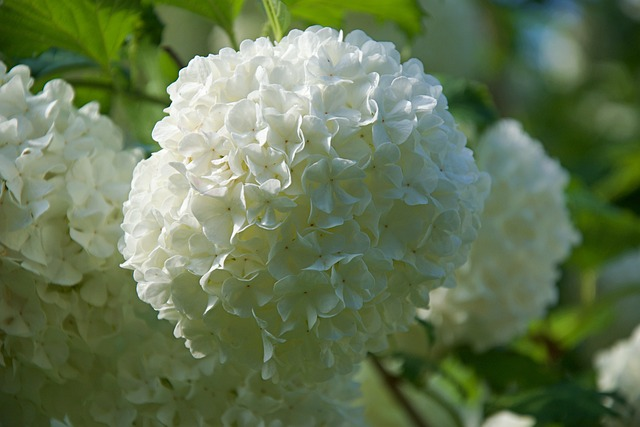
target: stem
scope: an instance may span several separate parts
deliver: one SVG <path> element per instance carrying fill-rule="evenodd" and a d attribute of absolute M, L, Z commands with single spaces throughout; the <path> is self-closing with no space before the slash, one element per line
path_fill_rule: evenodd
<path fill-rule="evenodd" d="M 442 409 L 444 409 L 454 422 L 456 427 L 464 427 L 464 424 L 458 412 L 449 402 L 437 393 L 432 391 L 427 387 L 425 387 L 424 390 L 420 390 L 431 399 L 439 404 Z"/>
<path fill-rule="evenodd" d="M 230 42 L 232 48 L 237 51 L 239 50 L 239 46 L 235 32 L 232 26 L 226 30 L 226 31 L 229 38 Z"/>
<path fill-rule="evenodd" d="M 137 90 L 127 91 L 123 91 L 119 90 L 110 83 L 92 80 L 76 79 L 65 79 L 68 83 L 75 87 L 80 87 L 102 89 L 114 93 L 121 94 L 142 101 L 158 104 L 164 106 L 168 106 L 168 100 L 150 95 Z"/>
<path fill-rule="evenodd" d="M 185 67 L 185 65 L 179 57 L 175 50 L 169 46 L 165 45 L 161 47 L 169 56 L 173 61 L 179 69 L 181 69 Z"/>
<path fill-rule="evenodd" d="M 262 0 L 263 5 L 265 9 L 269 23 L 273 31 L 275 41 L 279 41 L 283 36 L 283 30 L 278 19 L 278 14 L 276 9 L 275 9 L 273 0 Z"/>
<path fill-rule="evenodd" d="M 388 372 L 386 370 L 382 365 L 377 357 L 370 353 L 369 356 L 373 364 L 397 402 L 404 410 L 412 422 L 415 427 L 430 427 L 428 423 L 424 420 L 421 417 L 406 397 L 398 387 L 399 379 Z"/>

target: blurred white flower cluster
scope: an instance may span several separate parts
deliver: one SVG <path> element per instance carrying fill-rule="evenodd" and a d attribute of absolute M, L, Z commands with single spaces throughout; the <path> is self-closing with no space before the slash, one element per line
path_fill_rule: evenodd
<path fill-rule="evenodd" d="M 290 383 L 275 384 L 261 379 L 259 375 L 227 366 L 221 369 L 212 358 L 194 359 L 181 341 L 173 338 L 170 323 L 157 320 L 151 307 L 135 298 L 135 284 L 126 270 L 113 269 L 82 283 L 81 290 L 47 286 L 40 278 L 12 263 L 1 263 L 0 268 L 0 334 L 2 338 L 0 352 L 0 422 L 4 426 L 47 425 L 49 419 L 66 420 L 76 426 L 111 425 L 116 426 L 150 422 L 154 425 L 178 426 L 229 425 L 249 427 L 258 425 L 303 426 L 328 425 L 358 426 L 362 419 L 361 412 L 352 402 L 358 395 L 358 385 L 349 378 L 338 377 L 317 387 L 303 387 Z M 99 281 L 110 287 L 102 300 L 84 301 L 82 289 L 99 285 Z"/>
<path fill-rule="evenodd" d="M 223 48 L 218 55 L 194 58 L 168 90 L 172 100 L 167 115 L 152 132 L 162 149 L 136 167 L 130 198 L 125 204 L 124 238 L 121 250 L 138 283 L 138 295 L 175 324 L 175 336 L 182 336 L 195 356 L 215 355 L 222 364 L 229 361 L 260 371 L 263 378 L 318 382 L 352 370 L 367 352 L 385 349 L 387 335 L 412 323 L 416 306 L 427 307 L 431 288 L 454 285 L 454 269 L 466 261 L 469 244 L 475 239 L 489 180 L 478 171 L 463 134 L 457 129 L 438 81 L 425 73 L 419 60 L 403 63 L 392 44 L 375 42 L 359 30 L 346 35 L 329 28 L 313 27 L 304 31 L 295 30 L 275 44 L 265 38 L 243 42 L 238 52 Z"/>
<path fill-rule="evenodd" d="M 131 273 L 117 266 L 122 260 L 115 245 L 121 236 L 122 209 L 138 154 L 122 150 L 121 134 L 108 118 L 99 115 L 96 104 L 74 109 L 72 88 L 62 81 L 49 82 L 42 93 L 33 95 L 28 91 L 31 80 L 28 68 L 19 65 L 8 72 L 2 63 L 3 74 L 0 79 L 0 149 L 2 198 L 0 205 L 2 256 L 0 260 L 0 426 L 50 425 L 68 426 L 183 425 L 285 426 L 358 425 L 362 422 L 361 410 L 352 403 L 358 392 L 358 385 L 349 378 L 340 376 L 315 387 L 302 387 L 294 382 L 276 384 L 262 380 L 259 374 L 228 365 L 221 368 L 213 357 L 194 359 L 181 340 L 174 338 L 171 323 L 158 320 L 152 308 L 137 298 Z"/>
<path fill-rule="evenodd" d="M 483 422 L 482 427 L 533 427 L 535 424 L 535 420 L 533 417 L 520 415 L 509 411 L 501 411 L 494 414 Z"/>
<path fill-rule="evenodd" d="M 628 410 L 620 412 L 621 418 L 612 418 L 605 420 L 605 425 L 612 427 L 636 426 L 640 425 L 640 357 L 640 326 L 637 326 L 630 337 L 617 343 L 608 349 L 600 351 L 596 356 L 594 363 L 597 375 L 598 388 L 604 392 L 617 392 L 626 402 Z M 618 405 L 611 401 L 614 410 L 619 410 Z"/>
<path fill-rule="evenodd" d="M 119 256 L 115 247 L 120 235 L 121 205 L 129 192 L 132 170 L 140 157 L 139 153 L 122 150 L 123 142 L 121 133 L 109 119 L 100 115 L 97 103 L 91 103 L 78 110 L 71 105 L 74 94 L 70 85 L 60 80 L 50 81 L 40 93 L 33 95 L 29 90 L 33 82 L 27 66 L 17 66 L 7 72 L 5 65 L 0 63 L 0 258 L 17 261 L 22 267 L 43 277 L 46 281 L 62 285 L 74 285 L 81 281 L 84 274 L 109 267 Z"/>
<path fill-rule="evenodd" d="M 600 270 L 597 285 L 597 292 L 602 295 L 610 295 L 627 290 L 640 288 L 640 248 L 633 248 L 622 253 L 605 263 Z M 595 343 L 600 347 L 609 346 L 614 342 L 630 335 L 636 325 L 640 324 L 640 311 L 636 309 L 640 304 L 640 292 L 636 291 L 635 294 L 627 296 L 616 304 L 615 317 L 607 329 L 594 339 Z"/>
<path fill-rule="evenodd" d="M 491 176 L 491 189 L 481 220 L 482 224 L 478 238 L 472 246 L 468 263 L 456 272 L 458 285 L 455 289 L 439 289 L 434 291 L 428 317 L 437 327 L 437 341 L 446 346 L 456 343 L 468 344 L 477 350 L 484 350 L 493 346 L 503 344 L 524 331 L 532 320 L 542 317 L 546 308 L 557 299 L 556 285 L 559 263 L 567 257 L 572 246 L 578 242 L 579 236 L 571 223 L 565 200 L 564 190 L 569 178 L 558 162 L 548 157 L 540 143 L 530 138 L 515 120 L 503 120 L 487 131 L 480 139 L 476 152 L 478 167 Z"/>

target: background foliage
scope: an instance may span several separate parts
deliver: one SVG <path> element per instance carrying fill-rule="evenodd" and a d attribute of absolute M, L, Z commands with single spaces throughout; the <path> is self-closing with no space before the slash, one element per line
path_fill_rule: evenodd
<path fill-rule="evenodd" d="M 290 29 L 318 23 L 350 30 L 360 27 L 377 40 L 393 40 L 406 58 L 415 56 L 424 61 L 426 70 L 441 78 L 452 110 L 473 143 L 477 134 L 499 117 L 515 117 L 570 171 L 572 178 L 568 196 L 573 219 L 582 234 L 582 242 L 564 267 L 560 303 L 542 320 L 533 325 L 527 335 L 509 346 L 478 354 L 463 348 L 440 363 L 402 351 L 390 357 L 399 362 L 398 377 L 427 393 L 429 379 L 437 376 L 452 387 L 454 399 L 468 401 L 481 382 L 488 390 L 485 413 L 506 409 L 536 416 L 539 425 L 596 426 L 600 417 L 611 411 L 601 405 L 603 395 L 596 391 L 591 362 L 594 350 L 629 334 L 634 322 L 615 323 L 620 301 L 638 296 L 638 282 L 606 294 L 599 278 L 605 263 L 640 244 L 640 2 L 632 0 L 602 2 L 583 0 L 403 0 L 399 1 L 373 0 L 336 1 L 332 0 L 138 0 L 6 0 L 0 4 L 0 59 L 10 67 L 21 62 L 30 66 L 36 79 L 36 91 L 51 78 L 62 77 L 75 86 L 78 107 L 94 99 L 124 129 L 128 144 L 156 150 L 150 131 L 169 102 L 165 88 L 177 78 L 178 72 L 193 55 L 214 52 L 225 46 L 237 47 L 240 40 L 267 34 L 277 39 Z"/>

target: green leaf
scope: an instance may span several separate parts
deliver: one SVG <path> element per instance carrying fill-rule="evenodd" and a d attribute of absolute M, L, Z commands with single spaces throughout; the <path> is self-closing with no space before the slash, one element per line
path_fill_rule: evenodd
<path fill-rule="evenodd" d="M 450 111 L 463 131 L 469 138 L 469 143 L 472 149 L 479 135 L 488 127 L 501 118 L 487 85 L 479 82 L 446 76 L 438 76 L 445 89 L 445 94 L 447 98 Z"/>
<path fill-rule="evenodd" d="M 477 353 L 467 348 L 461 348 L 458 352 L 461 362 L 475 370 L 477 375 L 485 379 L 495 392 L 505 392 L 509 390 L 522 390 L 554 383 L 558 378 L 558 374 L 548 366 L 537 362 L 527 355 L 508 348 L 497 348 L 481 353 Z"/>
<path fill-rule="evenodd" d="M 21 63 L 28 66 L 31 71 L 31 75 L 35 78 L 42 78 L 54 74 L 63 72 L 70 69 L 90 68 L 94 66 L 94 62 L 82 55 L 62 49 L 52 48 L 35 57 L 22 59 Z"/>
<path fill-rule="evenodd" d="M 640 246 L 640 218 L 631 211 L 621 209 L 600 198 L 579 182 L 573 181 L 567 191 L 567 201 L 574 223 L 582 233 L 582 244 L 574 249 L 571 258 L 572 262 L 583 268 L 595 267 L 628 249 Z"/>
<path fill-rule="evenodd" d="M 274 35 L 274 39 L 278 42 L 284 35 L 284 34 L 288 29 L 290 25 L 291 17 L 286 5 L 280 0 L 263 0 L 262 3 L 268 18 L 269 25 Z"/>
<path fill-rule="evenodd" d="M 379 19 L 396 23 L 408 36 L 415 36 L 421 31 L 422 19 L 425 13 L 417 0 L 398 0 L 394 1 L 380 0 L 321 0 L 284 0 L 292 16 L 316 24 L 340 28 L 347 13 L 355 12 L 369 14 Z"/>
<path fill-rule="evenodd" d="M 421 388 L 425 386 L 424 382 L 427 377 L 427 373 L 438 371 L 438 366 L 425 357 L 413 355 L 405 352 L 396 352 L 392 355 L 400 362 L 400 368 L 399 375 L 403 378 L 417 387 Z"/>
<path fill-rule="evenodd" d="M 209 19 L 222 28 L 226 32 L 230 39 L 232 44 L 237 48 L 237 42 L 233 25 L 234 21 L 240 12 L 245 0 L 149 0 L 155 4 L 166 4 L 184 9 Z"/>
<path fill-rule="evenodd" d="M 164 26 L 157 14 L 153 5 L 145 2 L 141 4 L 140 23 L 136 30 L 136 40 L 146 40 L 157 46 L 161 45 L 162 41 Z"/>
<path fill-rule="evenodd" d="M 435 343 L 436 339 L 437 332 L 434 324 L 429 321 L 416 316 L 415 318 L 416 322 L 424 331 L 427 339 L 429 343 Z"/>
<path fill-rule="evenodd" d="M 472 401 L 478 401 L 484 399 L 484 379 L 479 376 L 473 367 L 466 365 L 455 355 L 441 360 L 435 375 L 428 380 L 433 385 L 437 384 L 437 388 L 443 390 L 448 390 L 447 394 L 451 396 L 457 396 L 457 400 Z"/>
<path fill-rule="evenodd" d="M 544 319 L 533 324 L 528 339 L 537 340 L 559 351 L 564 351 L 572 349 L 589 337 L 606 329 L 615 318 L 618 303 L 627 298 L 640 294 L 640 287 L 632 285 L 599 297 L 589 304 L 583 304 L 562 307 L 555 310 Z"/>
<path fill-rule="evenodd" d="M 601 195 L 608 200 L 617 200 L 639 189 L 640 187 L 640 148 L 640 144 L 636 143 L 631 146 L 623 149 L 617 150 L 612 154 L 612 162 L 611 172 L 604 178 L 596 184 L 595 189 L 596 193 Z"/>
<path fill-rule="evenodd" d="M 93 60 L 106 72 L 110 72 L 111 63 L 119 58 L 119 51 L 127 36 L 133 32 L 138 22 L 138 2 L 134 0 L 6 0 L 0 6 L 0 50 L 12 57 L 29 57 L 40 53 L 52 47 L 56 47 L 81 54 Z"/>
<path fill-rule="evenodd" d="M 554 313 L 544 320 L 548 325 L 548 332 L 544 335 L 560 349 L 569 349 L 573 348 L 588 337 L 596 333 L 605 329 L 612 322 L 615 317 L 614 307 L 611 305 L 597 303 L 590 306 L 581 306 L 565 308 Z"/>
<path fill-rule="evenodd" d="M 178 68 L 167 52 L 154 45 L 149 41 L 139 40 L 128 46 L 127 57 L 130 68 L 130 87 L 128 91 L 121 93 L 114 99 L 114 103 L 111 113 L 114 120 L 124 128 L 128 139 L 157 149 L 157 145 L 151 137 L 152 130 L 156 123 L 165 116 L 164 109 L 171 103 L 166 92 L 166 87 L 178 77 Z M 146 102 L 135 94 L 145 94 L 161 102 Z"/>
<path fill-rule="evenodd" d="M 32 94 L 40 92 L 47 83 L 54 79 L 63 79 L 73 86 L 75 93 L 73 103 L 78 108 L 90 102 L 99 102 L 101 114 L 110 114 L 112 93 L 116 90 L 113 81 L 120 76 L 115 69 L 111 76 L 103 72 L 101 68 L 97 67 L 94 61 L 80 54 L 62 49 L 52 48 L 35 57 L 19 59 L 21 63 L 30 67 L 34 83 L 31 89 Z"/>
<path fill-rule="evenodd" d="M 616 416 L 615 412 L 602 404 L 605 397 L 610 397 L 610 394 L 600 392 L 571 381 L 566 381 L 549 386 L 516 394 L 505 394 L 493 402 L 494 410 L 507 409 L 520 414 L 530 415 L 536 418 L 536 426 L 560 425 L 566 427 L 588 427 L 600 425 L 600 419 L 604 416 Z"/>

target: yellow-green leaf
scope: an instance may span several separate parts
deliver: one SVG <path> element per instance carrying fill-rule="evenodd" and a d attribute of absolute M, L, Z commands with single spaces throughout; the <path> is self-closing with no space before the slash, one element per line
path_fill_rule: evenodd
<path fill-rule="evenodd" d="M 368 14 L 382 20 L 394 22 L 410 36 L 416 36 L 421 30 L 422 19 L 425 14 L 417 0 L 398 0 L 394 1 L 380 0 L 352 0 L 348 1 L 340 0 L 284 0 L 292 16 L 312 23 L 339 28 L 346 14 L 352 12 Z"/>

